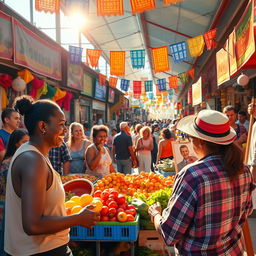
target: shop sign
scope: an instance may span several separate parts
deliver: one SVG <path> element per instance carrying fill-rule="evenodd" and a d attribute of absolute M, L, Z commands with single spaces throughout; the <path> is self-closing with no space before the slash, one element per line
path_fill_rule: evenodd
<path fill-rule="evenodd" d="M 109 88 L 109 92 L 108 101 L 110 103 L 114 103 L 115 97 L 115 91 L 113 89 Z"/>
<path fill-rule="evenodd" d="M 83 92 L 81 93 L 85 93 L 84 94 L 92 97 L 93 95 L 93 78 L 89 75 L 85 73 L 83 73 Z"/>
<path fill-rule="evenodd" d="M 102 102 L 100 102 L 93 100 L 93 103 L 92 108 L 95 110 L 105 111 L 105 104 Z"/>
<path fill-rule="evenodd" d="M 216 54 L 216 58 L 217 76 L 217 85 L 219 86 L 223 83 L 229 80 L 230 79 L 229 70 L 229 60 L 228 51 L 224 48 L 226 48 L 225 46 L 219 50 Z"/>
<path fill-rule="evenodd" d="M 0 58 L 7 59 L 12 59 L 13 57 L 13 44 L 12 25 L 12 21 L 11 17 L 7 15 L 0 11 Z"/>
<path fill-rule="evenodd" d="M 69 63 L 68 66 L 68 77 L 67 86 L 75 89 L 82 90 L 83 82 L 83 70 L 81 66 L 77 64 L 73 64 Z"/>
<path fill-rule="evenodd" d="M 192 84 L 192 96 L 193 106 L 200 104 L 202 101 L 202 78 L 200 77 L 196 83 Z"/>
<path fill-rule="evenodd" d="M 39 74 L 52 78 L 56 80 L 61 80 L 61 54 L 60 47 L 54 46 L 31 31 L 21 24 L 21 23 L 14 19 L 13 21 L 14 37 L 14 63 L 28 68 Z"/>
<path fill-rule="evenodd" d="M 95 85 L 95 96 L 93 96 L 97 99 L 105 101 L 106 97 L 106 86 L 102 86 L 100 85 L 98 80 L 96 80 Z"/>
<path fill-rule="evenodd" d="M 235 47 L 236 49 L 237 67 L 238 69 L 246 63 L 255 51 L 254 34 L 253 21 L 253 17 L 252 2 L 251 0 L 239 22 L 235 28 L 236 36 L 236 43 Z"/>

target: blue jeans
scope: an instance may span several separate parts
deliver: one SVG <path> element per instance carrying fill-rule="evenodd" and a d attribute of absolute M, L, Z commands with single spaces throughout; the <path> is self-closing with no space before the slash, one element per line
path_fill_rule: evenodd
<path fill-rule="evenodd" d="M 131 159 L 128 159 L 124 160 L 116 160 L 117 164 L 117 168 L 118 172 L 125 174 L 131 174 L 132 164 L 132 163 Z"/>

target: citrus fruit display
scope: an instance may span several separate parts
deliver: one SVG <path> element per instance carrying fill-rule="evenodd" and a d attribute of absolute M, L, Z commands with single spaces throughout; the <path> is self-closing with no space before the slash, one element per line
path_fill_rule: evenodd
<path fill-rule="evenodd" d="M 71 180 L 78 179 L 86 179 L 92 182 L 95 182 L 98 178 L 98 177 L 93 175 L 87 174 L 70 174 L 72 175 L 67 175 L 61 176 L 62 183 L 65 183 Z"/>

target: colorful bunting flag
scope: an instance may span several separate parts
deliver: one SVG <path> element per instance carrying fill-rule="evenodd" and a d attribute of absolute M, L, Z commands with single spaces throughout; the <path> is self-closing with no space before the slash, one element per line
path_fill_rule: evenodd
<path fill-rule="evenodd" d="M 172 96 L 174 93 L 174 89 L 169 89 L 168 92 L 169 96 Z"/>
<path fill-rule="evenodd" d="M 65 0 L 65 6 L 66 10 L 71 11 L 71 12 L 77 10 L 78 10 L 84 13 L 88 14 L 89 10 L 89 0 Z"/>
<path fill-rule="evenodd" d="M 143 11 L 154 9 L 156 7 L 155 2 L 155 0 L 130 0 L 131 8 L 132 8 L 132 12 L 133 14 L 138 13 L 145 12 Z"/>
<path fill-rule="evenodd" d="M 155 73 L 160 72 L 168 71 L 170 69 L 169 65 L 168 54 L 168 47 L 166 46 L 162 46 L 164 47 L 152 48 L 152 54 L 154 67 L 154 71 Z"/>
<path fill-rule="evenodd" d="M 148 94 L 148 98 L 152 100 L 154 97 L 154 93 L 153 92 L 149 92 Z"/>
<path fill-rule="evenodd" d="M 107 78 L 107 76 L 102 74 L 99 74 L 99 84 L 102 86 L 104 86 Z"/>
<path fill-rule="evenodd" d="M 187 71 L 187 75 L 192 78 L 193 81 L 195 77 L 195 69 L 193 68 L 188 70 Z"/>
<path fill-rule="evenodd" d="M 141 85 L 141 81 L 133 81 L 133 92 L 134 94 L 138 94 L 141 95 L 142 86 Z"/>
<path fill-rule="evenodd" d="M 159 91 L 166 91 L 166 79 L 164 78 L 162 79 L 158 79 L 157 82 Z"/>
<path fill-rule="evenodd" d="M 176 76 L 173 76 L 169 77 L 169 85 L 170 89 L 176 89 L 178 86 L 178 77 Z"/>
<path fill-rule="evenodd" d="M 152 92 L 153 90 L 153 81 L 151 80 L 147 81 L 144 81 L 145 88 L 145 92 Z"/>
<path fill-rule="evenodd" d="M 125 51 L 110 51 L 110 73 L 111 75 L 124 76 L 125 74 Z"/>
<path fill-rule="evenodd" d="M 159 91 L 159 87 L 157 83 L 156 85 L 156 96 L 158 97 L 159 96 L 160 97 L 161 96 L 161 92 Z"/>
<path fill-rule="evenodd" d="M 97 0 L 97 15 L 99 16 L 103 16 L 120 15 L 120 16 L 124 15 L 124 11 L 123 0 Z"/>
<path fill-rule="evenodd" d="M 183 85 L 187 83 L 188 82 L 188 78 L 186 72 L 181 72 L 183 73 L 179 73 L 178 76 L 180 80 Z"/>
<path fill-rule="evenodd" d="M 69 45 L 69 57 L 70 63 L 75 64 L 79 64 L 81 63 L 82 55 L 83 48 Z"/>
<path fill-rule="evenodd" d="M 130 50 L 130 55 L 132 66 L 135 70 L 136 69 L 144 68 L 145 64 L 145 50 L 132 50 L 131 52 Z"/>
<path fill-rule="evenodd" d="M 183 42 L 176 43 L 169 46 L 172 54 L 173 56 L 174 62 L 177 63 L 187 60 L 187 50 L 186 43 L 185 41 L 181 41 Z"/>
<path fill-rule="evenodd" d="M 114 87 L 112 88 L 116 88 L 117 83 L 118 79 L 119 78 L 114 77 L 110 77 L 109 80 L 109 86 Z"/>
<path fill-rule="evenodd" d="M 208 50 L 210 50 L 217 47 L 216 37 L 217 29 L 215 29 L 217 28 L 213 29 L 205 33 L 204 32 L 204 37 L 207 49 Z"/>
<path fill-rule="evenodd" d="M 98 65 L 98 61 L 102 53 L 102 50 L 96 49 L 86 49 L 86 63 L 92 67 L 97 67 Z"/>
<path fill-rule="evenodd" d="M 164 0 L 164 5 L 175 4 L 179 2 L 185 1 L 183 0 Z"/>
<path fill-rule="evenodd" d="M 204 40 L 203 35 L 198 35 L 200 36 L 197 36 L 193 38 L 188 39 L 187 41 L 189 49 L 189 50 L 191 57 L 196 57 L 200 56 L 203 52 L 205 43 Z"/>
<path fill-rule="evenodd" d="M 121 80 L 121 85 L 120 83 L 121 90 L 126 91 L 128 91 L 129 86 L 130 82 L 130 80 L 122 79 Z"/>
<path fill-rule="evenodd" d="M 57 13 L 57 15 L 60 11 L 60 0 L 36 0 L 35 3 L 35 8 L 37 11 L 41 11 L 53 13 Z"/>

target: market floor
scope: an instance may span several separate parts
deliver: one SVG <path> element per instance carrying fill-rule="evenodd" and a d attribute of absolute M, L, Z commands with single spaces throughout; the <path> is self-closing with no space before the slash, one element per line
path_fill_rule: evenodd
<path fill-rule="evenodd" d="M 256 210 L 254 210 L 254 212 L 252 216 L 248 218 L 248 220 L 251 236 L 254 249 L 255 255 L 256 256 Z"/>

